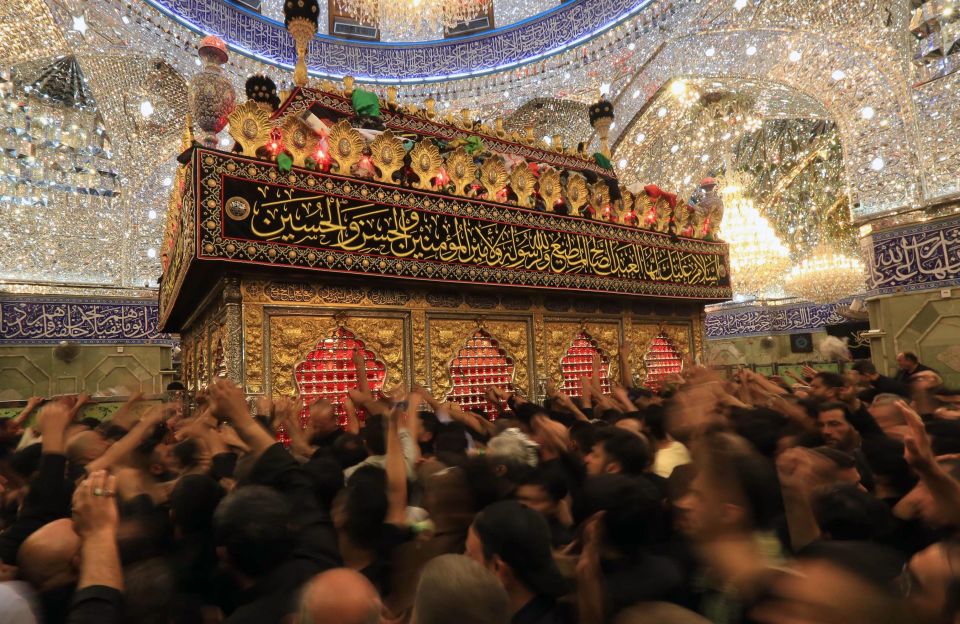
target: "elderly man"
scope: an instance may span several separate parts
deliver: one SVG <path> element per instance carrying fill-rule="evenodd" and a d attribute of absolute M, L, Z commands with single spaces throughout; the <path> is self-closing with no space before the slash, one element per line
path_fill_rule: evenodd
<path fill-rule="evenodd" d="M 367 578 L 357 571 L 345 568 L 337 568 L 317 575 L 305 585 L 300 606 L 299 624 L 377 624 L 381 622 L 382 605 L 380 597 L 377 591 Z"/>

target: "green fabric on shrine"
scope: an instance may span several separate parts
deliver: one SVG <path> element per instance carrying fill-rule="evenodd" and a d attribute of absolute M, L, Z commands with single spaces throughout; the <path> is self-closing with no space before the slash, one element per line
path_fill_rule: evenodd
<path fill-rule="evenodd" d="M 482 141 L 478 136 L 473 135 L 468 137 L 466 141 L 465 148 L 468 153 L 472 155 L 476 153 L 484 151 L 485 147 Z"/>
<path fill-rule="evenodd" d="M 371 92 L 360 89 L 354 89 L 351 96 L 352 107 L 358 115 L 364 115 L 372 117 L 380 117 L 380 108 L 378 96 Z"/>
<path fill-rule="evenodd" d="M 596 164 L 601 167 L 609 170 L 613 170 L 612 164 L 608 158 L 601 153 L 597 152 L 592 155 Z"/>
<path fill-rule="evenodd" d="M 288 172 L 291 170 L 293 162 L 291 157 L 287 153 L 282 153 L 278 155 L 277 160 L 278 169 L 282 172 Z"/>

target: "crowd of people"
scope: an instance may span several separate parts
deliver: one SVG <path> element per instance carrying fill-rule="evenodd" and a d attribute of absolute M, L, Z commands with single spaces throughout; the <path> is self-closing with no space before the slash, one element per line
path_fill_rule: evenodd
<path fill-rule="evenodd" d="M 491 624 L 712 623 L 960 624 L 960 395 L 910 354 L 901 354 L 898 378 L 884 377 L 867 361 L 855 362 L 844 375 L 808 369 L 791 381 L 742 369 L 729 379 L 693 365 L 658 391 L 616 385 L 604 395 L 598 364 L 572 397 L 549 387 L 543 403 L 492 387 L 487 397 L 500 406 L 501 417 L 492 422 L 415 386 L 374 395 L 365 381 L 362 356 L 354 356 L 361 384 L 344 400 L 349 422 L 341 425 L 331 402 L 314 401 L 303 415 L 297 398 L 261 399 L 251 408 L 243 391 L 227 379 L 215 379 L 186 412 L 181 404 L 139 405 L 135 395 L 105 422 L 81 417 L 86 396 L 30 400 L 20 416 L 0 422 L 0 576 L 0 623 L 88 623 L 373 624 L 383 622 Z M 288 448 L 276 441 L 281 428 L 290 439 Z"/>

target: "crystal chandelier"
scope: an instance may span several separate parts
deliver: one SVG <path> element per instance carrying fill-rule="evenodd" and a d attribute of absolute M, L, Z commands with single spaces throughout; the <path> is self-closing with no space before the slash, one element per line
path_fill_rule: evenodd
<path fill-rule="evenodd" d="M 723 189 L 724 215 L 719 237 L 728 243 L 730 251 L 730 265 L 732 285 L 735 294 L 760 297 L 776 289 L 789 265 L 789 253 L 767 220 L 755 207 L 752 199 L 745 194 L 750 184 L 750 177 L 740 172 L 725 177 Z"/>
<path fill-rule="evenodd" d="M 337 0 L 338 7 L 345 13 L 365 24 L 377 25 L 380 29 L 399 34 L 406 38 L 432 38 L 439 29 L 451 30 L 478 17 L 487 11 L 490 0 Z"/>
<path fill-rule="evenodd" d="M 864 264 L 858 259 L 837 253 L 821 242 L 813 252 L 789 273 L 786 280 L 785 288 L 788 293 L 811 302 L 822 303 L 832 303 L 863 291 L 865 282 Z"/>

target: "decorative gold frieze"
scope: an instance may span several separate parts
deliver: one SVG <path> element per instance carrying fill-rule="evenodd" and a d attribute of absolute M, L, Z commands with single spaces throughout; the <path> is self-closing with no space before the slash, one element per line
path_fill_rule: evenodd
<path fill-rule="evenodd" d="M 476 182 L 477 167 L 472 156 L 461 147 L 458 148 L 447 157 L 446 164 L 446 171 L 454 187 L 454 194 L 460 196 L 469 196 L 471 192 L 470 187 Z"/>
<path fill-rule="evenodd" d="M 403 167 L 405 152 L 402 141 L 388 129 L 377 137 L 370 145 L 373 164 L 378 169 L 374 177 L 378 182 L 394 183 L 393 174 Z"/>
<path fill-rule="evenodd" d="M 412 185 L 416 188 L 424 190 L 432 190 L 434 186 L 434 179 L 439 174 L 443 161 L 438 148 L 432 140 L 426 138 L 417 143 L 410 153 L 411 168 L 419 180 Z"/>
<path fill-rule="evenodd" d="M 231 137 L 241 145 L 243 156 L 255 156 L 257 150 L 265 145 L 269 139 L 272 126 L 270 115 L 261 108 L 255 100 L 249 100 L 234 109 L 228 117 Z"/>

